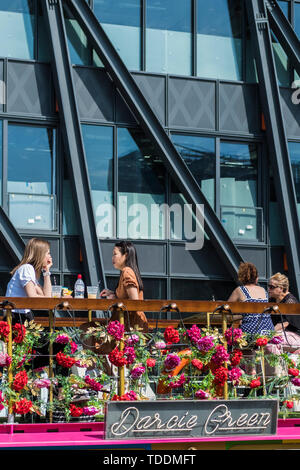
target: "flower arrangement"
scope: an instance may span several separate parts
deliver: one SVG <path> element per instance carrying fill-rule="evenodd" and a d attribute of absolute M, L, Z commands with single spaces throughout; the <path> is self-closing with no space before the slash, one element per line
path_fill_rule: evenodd
<path fill-rule="evenodd" d="M 12 333 L 13 353 L 10 358 L 5 348 L 9 334 L 9 326 L 3 320 L 0 324 L 0 337 L 4 345 L 0 353 L 0 366 L 3 372 L 0 388 L 0 409 L 10 407 L 15 414 L 24 417 L 29 414 L 41 414 L 41 390 L 46 389 L 53 389 L 55 397 L 52 403 L 47 405 L 49 409 L 58 409 L 64 412 L 66 419 L 102 419 L 104 400 L 127 401 L 147 399 L 147 388 L 151 384 L 158 398 L 180 398 L 202 400 L 223 397 L 226 385 L 229 399 L 238 397 L 241 389 L 247 387 L 249 397 L 266 396 L 271 396 L 274 389 L 284 392 L 290 386 L 294 387 L 293 394 L 282 399 L 282 410 L 291 410 L 299 396 L 297 389 L 300 385 L 300 360 L 297 364 L 287 353 L 273 354 L 266 349 L 271 345 L 280 346 L 280 337 L 269 335 L 258 335 L 251 339 L 238 328 L 228 328 L 223 334 L 216 328 L 201 328 L 194 324 L 189 329 L 171 327 L 145 335 L 138 331 L 124 332 L 124 326 L 117 321 L 113 321 L 106 326 L 100 325 L 89 330 L 88 334 L 93 335 L 97 338 L 114 338 L 114 347 L 108 355 L 109 364 L 118 368 L 126 367 L 126 392 L 120 396 L 115 390 L 116 382 L 105 371 L 105 359 L 92 350 L 82 348 L 76 331 L 61 330 L 47 335 L 43 328 L 32 321 L 14 325 Z M 37 350 L 46 340 L 60 346 L 61 350 L 54 355 L 54 377 L 45 375 L 45 370 L 36 370 L 30 367 Z M 268 378 L 258 368 L 255 375 L 247 371 L 261 363 L 262 359 L 274 366 L 280 362 L 285 364 L 285 374 Z M 94 376 L 85 371 L 75 374 L 74 369 L 96 369 L 99 373 Z M 245 348 L 251 349 L 253 354 L 250 359 L 244 353 Z M 14 377 L 10 381 L 8 371 Z"/>

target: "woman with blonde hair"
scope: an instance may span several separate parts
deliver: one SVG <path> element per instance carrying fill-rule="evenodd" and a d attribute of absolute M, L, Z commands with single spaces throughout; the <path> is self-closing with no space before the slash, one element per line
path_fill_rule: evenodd
<path fill-rule="evenodd" d="M 273 315 L 272 319 L 275 326 L 275 331 L 281 334 L 283 341 L 282 346 L 291 352 L 300 347 L 300 315 Z M 270 298 L 277 303 L 300 303 L 293 294 L 289 292 L 289 280 L 287 276 L 279 272 L 269 278 L 268 289 Z"/>

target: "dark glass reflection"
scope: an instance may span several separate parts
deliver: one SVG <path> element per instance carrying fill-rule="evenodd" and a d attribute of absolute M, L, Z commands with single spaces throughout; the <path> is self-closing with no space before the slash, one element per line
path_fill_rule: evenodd
<path fill-rule="evenodd" d="M 298 142 L 289 142 L 288 144 L 290 157 L 292 168 L 294 183 L 296 193 L 297 203 L 300 204 L 300 143 Z"/>
<path fill-rule="evenodd" d="M 215 147 L 215 139 L 211 138 L 187 135 L 172 134 L 172 139 L 178 152 L 180 153 L 202 190 L 204 194 L 212 206 L 214 207 L 215 175 L 216 168 Z"/>
<path fill-rule="evenodd" d="M 91 65 L 92 59 L 92 55 L 91 48 L 88 43 L 87 37 L 78 23 L 78 21 L 72 17 L 70 17 L 68 13 L 64 11 L 65 19 L 65 23 L 66 33 L 68 41 L 68 45 L 70 58 L 72 64 L 81 65 Z"/>
<path fill-rule="evenodd" d="M 133 129 L 119 128 L 118 131 L 118 217 L 119 227 L 118 236 L 126 238 L 164 238 L 164 222 L 162 214 L 158 214 L 157 210 L 159 206 L 165 202 L 165 173 L 164 166 L 161 159 L 157 154 L 150 141 L 146 138 L 142 132 Z"/>
<path fill-rule="evenodd" d="M 5 57 L 10 57 L 26 59 L 35 59 L 34 55 L 35 17 L 35 0 L 13 0 L 9 1 L 5 0 L 0 0 L 0 22 L 1 26 L 0 31 L 0 56 Z"/>

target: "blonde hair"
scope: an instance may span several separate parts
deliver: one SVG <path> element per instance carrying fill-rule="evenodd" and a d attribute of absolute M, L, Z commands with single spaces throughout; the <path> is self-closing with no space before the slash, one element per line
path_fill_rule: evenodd
<path fill-rule="evenodd" d="M 19 267 L 25 264 L 30 264 L 33 266 L 38 277 L 40 276 L 43 265 L 44 258 L 47 252 L 50 248 L 50 245 L 48 241 L 43 240 L 36 238 L 31 238 L 28 242 L 25 248 L 24 254 L 22 259 L 20 263 L 12 270 L 10 274 L 13 275 Z"/>
<path fill-rule="evenodd" d="M 277 272 L 277 273 L 270 277 L 269 281 L 275 281 L 278 286 L 282 288 L 284 292 L 288 292 L 289 290 L 289 280 L 287 276 L 279 272 Z"/>

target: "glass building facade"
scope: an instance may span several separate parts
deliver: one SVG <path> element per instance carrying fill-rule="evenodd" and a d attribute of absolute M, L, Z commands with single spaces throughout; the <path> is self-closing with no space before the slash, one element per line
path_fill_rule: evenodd
<path fill-rule="evenodd" d="M 263 283 L 276 270 L 284 271 L 284 242 L 281 235 L 275 187 L 262 119 L 257 76 L 244 0 L 93 0 L 87 1 L 112 44 L 145 96 L 204 195 L 243 258 L 256 263 Z M 145 298 L 178 298 L 197 299 L 226 298 L 234 285 L 206 234 L 203 248 L 197 252 L 185 250 L 185 243 L 195 228 L 192 221 L 189 233 L 183 222 L 186 201 L 149 137 L 143 132 L 130 107 L 106 72 L 105 68 L 76 19 L 65 11 L 65 28 L 74 82 L 96 229 L 103 257 L 108 286 L 113 287 L 119 274 L 111 266 L 111 252 L 116 239 L 132 239 L 136 244 L 145 287 Z M 53 273 L 62 285 L 72 286 L 77 273 L 83 269 L 79 238 L 80 230 L 74 195 L 74 188 L 64 149 L 61 123 L 51 71 L 51 52 L 41 6 L 37 0 L 0 0 L 0 158 L 1 206 L 24 241 L 34 236 L 50 239 L 54 262 Z M 272 35 L 273 51 L 285 119 L 291 165 L 298 207 L 300 203 L 300 133 L 298 108 L 290 103 L 292 81 L 298 78 L 276 37 Z M 296 32 L 300 35 L 300 0 L 279 1 L 280 6 Z M 10 266 L 5 256 L 0 255 L 1 291 L 5 291 Z"/>

